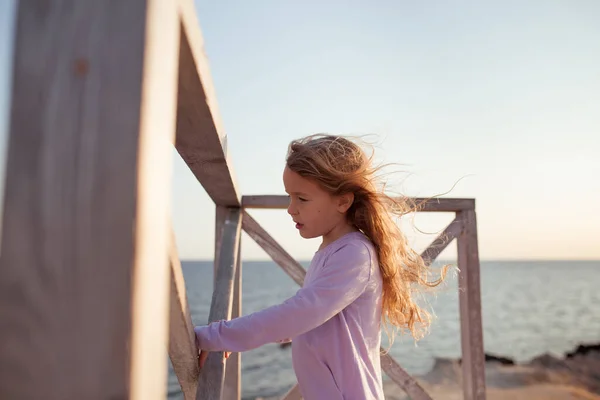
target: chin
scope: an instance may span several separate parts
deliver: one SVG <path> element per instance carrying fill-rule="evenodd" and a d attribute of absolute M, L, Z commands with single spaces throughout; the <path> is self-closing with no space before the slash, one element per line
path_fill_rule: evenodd
<path fill-rule="evenodd" d="M 300 230 L 299 233 L 302 238 L 309 239 L 316 238 L 320 236 L 320 235 L 313 234 L 306 232 L 302 232 L 304 231 Z"/>

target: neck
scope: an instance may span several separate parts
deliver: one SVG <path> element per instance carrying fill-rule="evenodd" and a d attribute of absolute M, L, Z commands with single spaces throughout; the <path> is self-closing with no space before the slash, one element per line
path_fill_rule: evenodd
<path fill-rule="evenodd" d="M 322 237 L 323 241 L 318 250 L 324 249 L 323 248 L 345 235 L 349 233 L 357 231 L 355 227 L 344 221 L 344 222 L 335 226 L 328 232 Z"/>

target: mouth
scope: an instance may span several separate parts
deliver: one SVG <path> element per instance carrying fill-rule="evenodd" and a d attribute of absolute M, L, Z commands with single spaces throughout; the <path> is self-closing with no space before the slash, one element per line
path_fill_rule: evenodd
<path fill-rule="evenodd" d="M 304 225 L 305 224 L 298 223 L 297 222 L 295 226 L 297 230 L 298 229 L 302 229 Z"/>

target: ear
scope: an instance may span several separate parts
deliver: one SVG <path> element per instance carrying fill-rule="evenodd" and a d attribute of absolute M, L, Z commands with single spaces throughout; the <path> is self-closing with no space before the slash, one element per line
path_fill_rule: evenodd
<path fill-rule="evenodd" d="M 352 193 L 346 193 L 344 194 L 339 196 L 338 199 L 338 212 L 343 213 L 347 212 L 353 203 L 354 199 L 354 194 Z"/>

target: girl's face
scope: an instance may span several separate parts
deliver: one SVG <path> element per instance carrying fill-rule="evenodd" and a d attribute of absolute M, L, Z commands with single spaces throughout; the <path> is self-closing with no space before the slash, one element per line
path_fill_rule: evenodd
<path fill-rule="evenodd" d="M 283 174 L 283 179 L 286 192 L 290 195 L 290 203 L 288 207 L 288 212 L 293 219 L 300 234 L 304 238 L 324 237 L 324 243 L 333 241 L 348 231 L 349 225 L 346 219 L 346 213 L 352 202 L 354 196 L 350 195 L 333 196 L 324 190 L 315 182 L 300 175 L 286 167 Z"/>

